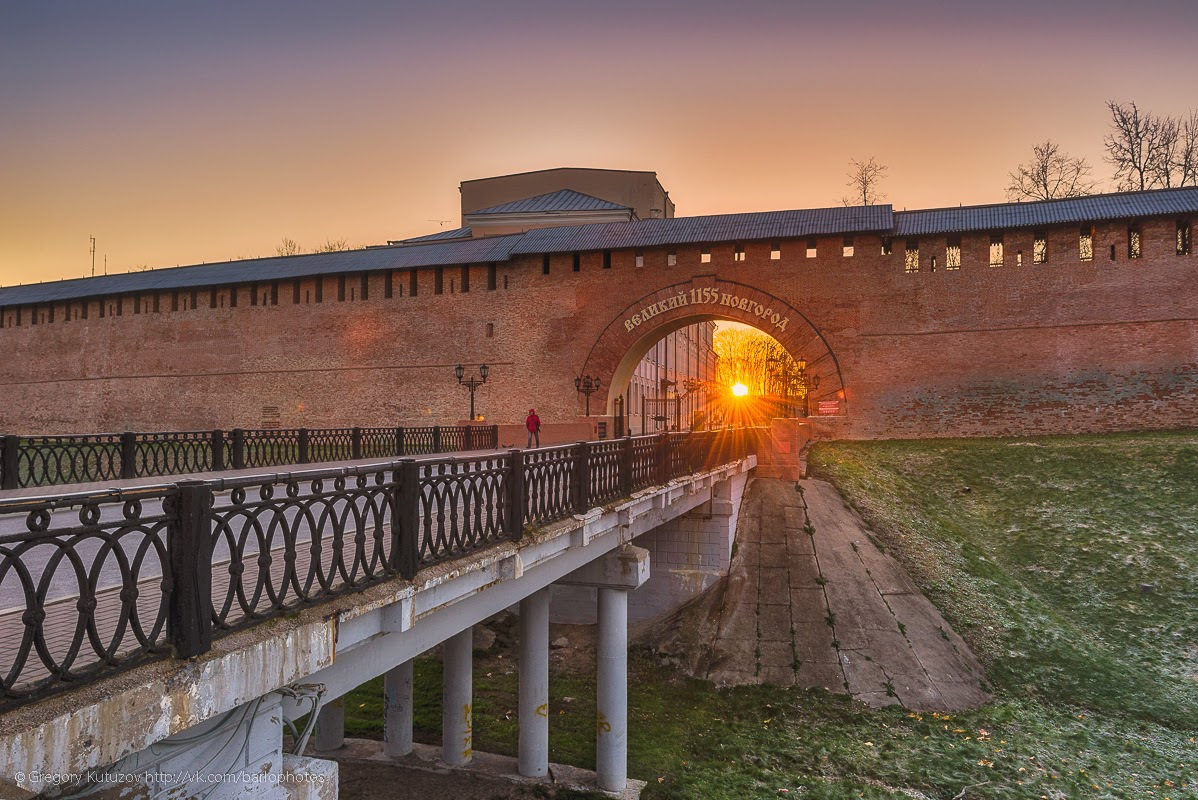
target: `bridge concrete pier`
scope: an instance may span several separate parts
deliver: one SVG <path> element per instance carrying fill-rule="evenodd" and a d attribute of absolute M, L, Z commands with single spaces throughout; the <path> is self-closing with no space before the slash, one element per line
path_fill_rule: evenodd
<path fill-rule="evenodd" d="M 468 764 L 472 757 L 472 670 L 473 626 L 469 626 L 445 641 L 443 651 L 443 714 L 442 761 L 451 766 L 462 766 Z"/>
<path fill-rule="evenodd" d="M 650 578 L 650 553 L 645 549 L 626 544 L 568 575 L 559 582 L 564 585 L 594 587 L 597 591 L 598 638 L 597 643 L 596 721 L 596 770 L 600 789 L 609 792 L 622 792 L 627 785 L 627 686 L 628 600 L 629 592 L 644 584 Z"/>
<path fill-rule="evenodd" d="M 413 751 L 413 660 L 408 660 L 386 672 L 384 678 L 384 754 L 396 758 L 407 755 Z"/>
<path fill-rule="evenodd" d="M 542 777 L 548 773 L 549 757 L 549 662 L 549 589 L 543 588 L 520 601 L 519 609 L 520 625 L 519 633 L 520 639 L 518 719 L 518 765 L 520 774 L 527 777 Z"/>
<path fill-rule="evenodd" d="M 322 705 L 318 711 L 316 728 L 313 746 L 317 752 L 327 752 L 339 749 L 344 746 L 344 697 L 339 697 Z"/>

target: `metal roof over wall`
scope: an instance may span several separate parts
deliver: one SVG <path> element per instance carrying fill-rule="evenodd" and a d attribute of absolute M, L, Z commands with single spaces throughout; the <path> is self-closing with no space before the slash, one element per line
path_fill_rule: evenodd
<path fill-rule="evenodd" d="M 518 235 L 424 244 L 225 262 L 0 288 L 0 306 L 63 301 L 87 297 L 261 282 L 333 274 L 407 269 L 415 267 L 507 261 Z"/>
<path fill-rule="evenodd" d="M 536 229 L 525 232 L 513 250 L 513 254 L 549 253 L 659 246 L 663 245 L 792 238 L 861 232 L 889 231 L 894 225 L 891 205 L 765 212 L 643 220 L 624 223 L 608 223 Z"/>
<path fill-rule="evenodd" d="M 774 240 L 875 232 L 904 236 L 1033 227 L 1168 215 L 1198 214 L 1198 186 L 1047 201 L 897 212 L 887 205 L 749 213 L 618 222 L 535 229 L 522 234 L 444 241 L 469 230 L 459 229 L 410 240 L 398 245 L 329 253 L 233 261 L 0 288 L 0 306 L 69 301 L 89 297 L 275 281 L 330 274 L 398 270 L 432 266 L 502 262 L 515 255 L 760 240 Z"/>
<path fill-rule="evenodd" d="M 1198 187 L 1098 195 L 1067 199 L 900 212 L 895 213 L 895 235 L 902 236 L 1022 228 L 1168 215 L 1198 213 Z"/>

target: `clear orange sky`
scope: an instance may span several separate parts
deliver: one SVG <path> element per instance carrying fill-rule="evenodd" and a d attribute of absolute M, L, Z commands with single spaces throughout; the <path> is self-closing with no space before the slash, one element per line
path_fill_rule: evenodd
<path fill-rule="evenodd" d="M 439 218 L 459 222 L 458 184 L 462 179 L 556 166 L 591 166 L 656 170 L 682 215 L 833 205 L 843 196 L 847 160 L 873 155 L 890 166 L 886 198 L 900 209 L 1002 200 L 1007 172 L 1047 136 L 1094 162 L 1097 177 L 1109 177 L 1101 158 L 1107 99 L 1130 100 L 1165 114 L 1198 108 L 1198 4 L 1191 0 L 946 2 L 873 0 L 809 3 L 781 0 L 650 2 L 314 2 L 273 0 L 166 3 L 3 3 L 0 12 L 0 284 L 83 276 L 90 268 L 88 236 L 97 236 L 97 271 L 107 253 L 109 272 L 270 254 L 284 235 L 307 245 L 345 236 L 354 245 L 431 232 Z"/>

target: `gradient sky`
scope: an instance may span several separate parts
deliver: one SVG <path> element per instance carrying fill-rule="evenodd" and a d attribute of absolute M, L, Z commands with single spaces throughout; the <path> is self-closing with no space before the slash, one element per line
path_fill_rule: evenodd
<path fill-rule="evenodd" d="M 342 237 L 357 245 L 431 232 L 442 218 L 458 225 L 460 180 L 560 165 L 656 170 L 683 215 L 838 205 L 849 158 L 875 156 L 890 167 L 883 189 L 897 209 L 1002 201 L 1008 172 L 1047 136 L 1092 161 L 1097 178 L 1110 177 L 1101 159 L 1107 99 L 1130 100 L 1162 114 L 1198 109 L 1198 3 L 1193 0 L 1013 0 L 985 3 L 917 0 L 680 2 L 401 2 L 267 0 L 0 2 L 0 285 L 79 276 L 90 271 L 89 236 L 97 237 L 97 273 L 107 254 L 109 272 L 271 254 L 284 235 L 307 246 Z"/>

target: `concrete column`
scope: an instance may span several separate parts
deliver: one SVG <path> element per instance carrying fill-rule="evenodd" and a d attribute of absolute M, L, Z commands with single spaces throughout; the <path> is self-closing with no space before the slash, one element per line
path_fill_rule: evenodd
<path fill-rule="evenodd" d="M 321 706 L 318 713 L 314 746 L 315 750 L 319 752 L 327 752 L 341 748 L 344 744 L 344 698 L 340 697 Z"/>
<path fill-rule="evenodd" d="M 411 753 L 413 748 L 413 662 L 409 660 L 385 672 L 384 681 L 385 705 L 384 732 L 384 752 L 388 757 L 397 758 Z"/>
<path fill-rule="evenodd" d="M 596 764 L 599 786 L 603 791 L 616 792 L 625 789 L 627 774 L 627 641 L 628 588 L 602 587 L 598 588 L 597 698 L 597 723 Z"/>
<path fill-rule="evenodd" d="M 442 758 L 445 763 L 454 766 L 463 766 L 472 760 L 472 658 L 473 636 L 472 628 L 468 627 L 444 642 L 443 694 L 443 747 Z"/>
<path fill-rule="evenodd" d="M 548 715 L 549 589 L 545 588 L 520 601 L 519 615 L 520 623 L 519 696 L 518 707 L 519 741 L 518 749 L 519 774 L 530 777 L 540 777 L 548 774 Z"/>

